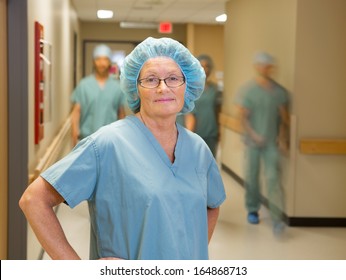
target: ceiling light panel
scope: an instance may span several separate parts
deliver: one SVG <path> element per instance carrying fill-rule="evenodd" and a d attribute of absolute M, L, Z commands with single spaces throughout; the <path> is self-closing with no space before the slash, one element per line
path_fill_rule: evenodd
<path fill-rule="evenodd" d="M 113 11 L 109 10 L 98 10 L 97 13 L 97 17 L 100 19 L 108 19 L 113 18 Z"/>

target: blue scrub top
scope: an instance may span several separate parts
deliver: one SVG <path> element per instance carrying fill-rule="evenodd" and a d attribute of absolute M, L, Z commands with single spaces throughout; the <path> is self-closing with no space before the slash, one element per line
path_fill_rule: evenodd
<path fill-rule="evenodd" d="M 64 198 L 71 208 L 84 200 L 88 200 L 91 219 L 91 235 L 90 258 L 95 259 L 103 257 L 117 257 L 126 259 L 208 259 L 208 240 L 207 207 L 218 208 L 225 199 L 225 192 L 221 176 L 213 156 L 204 141 L 197 135 L 178 125 L 178 139 L 175 151 L 175 160 L 173 165 L 157 140 L 142 122 L 135 116 L 128 117 L 104 127 L 94 134 L 79 143 L 70 154 L 45 171 L 41 176 L 51 184 Z"/>
<path fill-rule="evenodd" d="M 124 106 L 125 98 L 121 90 L 119 81 L 110 77 L 105 83 L 103 88 L 100 87 L 94 75 L 90 75 L 84 78 L 83 78 L 74 91 L 71 98 L 72 102 L 80 104 L 81 108 L 80 125 L 80 138 L 82 139 L 90 135 L 103 126 L 118 120 L 118 111 L 120 107 Z"/>

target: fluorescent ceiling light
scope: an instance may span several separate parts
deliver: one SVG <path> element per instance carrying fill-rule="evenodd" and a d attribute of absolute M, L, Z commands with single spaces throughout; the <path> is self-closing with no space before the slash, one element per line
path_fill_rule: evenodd
<path fill-rule="evenodd" d="M 144 22 L 120 22 L 120 27 L 123 28 L 127 28 L 144 29 L 157 29 L 158 27 L 158 23 Z"/>
<path fill-rule="evenodd" d="M 97 12 L 97 16 L 99 19 L 103 19 L 112 18 L 113 16 L 113 11 L 109 10 L 98 10 Z"/>
<path fill-rule="evenodd" d="M 225 14 L 223 14 L 218 16 L 214 19 L 218 22 L 226 22 L 227 20 L 227 15 Z"/>

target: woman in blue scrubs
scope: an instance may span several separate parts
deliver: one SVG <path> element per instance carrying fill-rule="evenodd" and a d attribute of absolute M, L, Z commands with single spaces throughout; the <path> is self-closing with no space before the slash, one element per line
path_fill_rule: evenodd
<path fill-rule="evenodd" d="M 20 201 L 20 205 L 43 247 L 52 259 L 80 259 L 78 255 L 68 242 L 52 208 L 65 201 L 72 208 L 83 201 L 88 200 L 91 223 L 90 259 L 208 259 L 208 245 L 217 221 L 220 206 L 225 198 L 224 186 L 216 163 L 212 154 L 205 143 L 199 136 L 176 124 L 176 114 L 188 112 L 194 108 L 194 102 L 202 93 L 205 80 L 205 74 L 197 59 L 182 45 L 174 40 L 166 38 L 157 39 L 147 38 L 132 51 L 126 58 L 121 71 L 121 85 L 123 92 L 127 94 L 128 103 L 134 114 L 102 128 L 79 143 L 71 153 L 48 169 L 27 188 Z"/>

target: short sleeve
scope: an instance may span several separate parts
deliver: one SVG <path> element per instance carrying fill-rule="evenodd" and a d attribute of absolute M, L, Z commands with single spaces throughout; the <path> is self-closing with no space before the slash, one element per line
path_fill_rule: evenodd
<path fill-rule="evenodd" d="M 72 208 L 84 200 L 89 200 L 93 195 L 98 176 L 99 162 L 99 158 L 95 144 L 90 137 L 83 140 L 65 157 L 57 162 L 40 175 L 53 186 L 65 200 L 68 205 Z"/>
<path fill-rule="evenodd" d="M 208 174 L 208 179 L 207 202 L 207 206 L 210 208 L 215 208 L 219 207 L 226 198 L 226 196 L 223 183 L 222 178 L 215 160 L 213 160 L 209 169 Z"/>
<path fill-rule="evenodd" d="M 218 90 L 217 89 L 216 96 L 216 100 L 215 98 L 216 105 L 221 105 L 223 100 L 222 91 Z"/>
<path fill-rule="evenodd" d="M 281 100 L 280 100 L 282 105 L 288 105 L 290 101 L 289 98 L 289 94 L 287 90 L 283 89 L 282 90 L 281 96 Z"/>
<path fill-rule="evenodd" d="M 279 106 L 283 105 L 285 106 L 289 105 L 290 101 L 290 98 L 288 90 L 275 81 L 273 81 L 273 82 L 276 87 L 276 91 L 278 94 L 277 101 Z"/>

